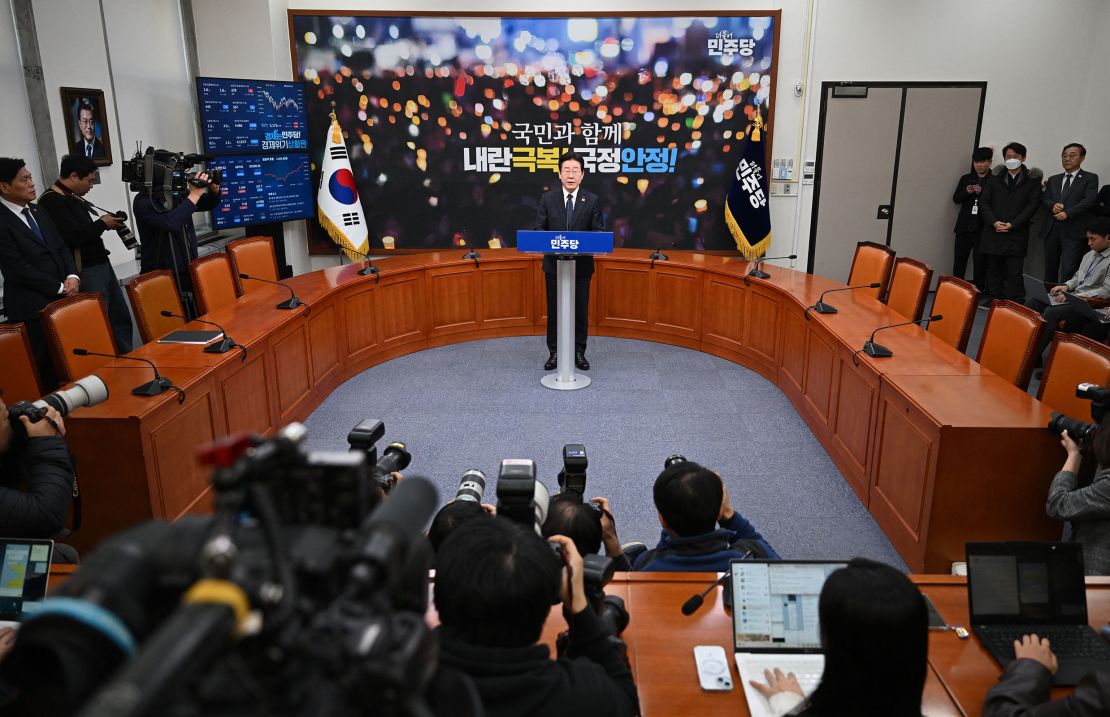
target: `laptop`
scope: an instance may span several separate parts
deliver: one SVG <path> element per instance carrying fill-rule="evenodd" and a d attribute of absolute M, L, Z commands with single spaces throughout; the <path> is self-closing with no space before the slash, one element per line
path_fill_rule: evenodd
<path fill-rule="evenodd" d="M 1023 274 L 1023 279 L 1026 297 L 1032 299 L 1039 301 L 1047 305 L 1059 304 L 1064 302 L 1063 297 L 1053 297 L 1049 295 L 1042 280 L 1027 274 Z"/>
<path fill-rule="evenodd" d="M 46 595 L 54 544 L 52 540 L 41 540 L 0 538 L 0 627 L 17 627 L 27 618 L 41 607 Z"/>
<path fill-rule="evenodd" d="M 1103 324 L 1110 323 L 1110 319 L 1104 314 L 1094 308 L 1089 302 L 1082 298 L 1071 293 L 1065 293 L 1065 295 L 1068 305 L 1078 314 L 1083 318 Z"/>
<path fill-rule="evenodd" d="M 969 612 L 973 630 L 983 645 L 1003 668 L 1015 659 L 1013 643 L 1024 635 L 1032 633 L 1048 638 L 1058 659 L 1059 669 L 1053 678 L 1053 685 L 1074 686 L 1082 676 L 1096 669 L 1110 670 L 1110 647 L 1088 623 L 1082 549 L 1080 543 L 1026 542 L 984 542 L 966 544 Z"/>
<path fill-rule="evenodd" d="M 845 566 L 847 562 L 735 560 L 729 564 L 733 606 L 733 639 L 736 664 L 752 717 L 772 716 L 767 700 L 749 684 L 750 679 L 765 682 L 764 670 L 778 667 L 787 673 L 794 672 L 804 692 L 809 696 L 819 681 L 824 667 L 818 616 L 819 595 L 826 579 L 833 571 Z"/>

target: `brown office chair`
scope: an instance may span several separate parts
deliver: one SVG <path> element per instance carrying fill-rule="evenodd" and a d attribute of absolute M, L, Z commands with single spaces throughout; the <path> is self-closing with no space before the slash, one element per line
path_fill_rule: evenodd
<path fill-rule="evenodd" d="M 190 269 L 198 311 L 202 315 L 223 307 L 234 304 L 238 298 L 227 255 L 219 252 L 195 259 L 190 265 Z"/>
<path fill-rule="evenodd" d="M 980 365 L 990 370 L 1024 390 L 1028 387 L 1035 361 L 1041 335 L 1045 328 L 1045 320 L 1038 312 L 1015 302 L 1007 300 L 994 300 L 989 310 L 977 358 Z"/>
<path fill-rule="evenodd" d="M 179 315 L 185 315 L 172 272 L 168 270 L 157 270 L 134 277 L 127 283 L 126 288 L 136 319 L 141 339 L 144 344 L 152 341 L 171 332 L 187 322 L 183 319 L 162 316 L 160 312 L 166 310 Z"/>
<path fill-rule="evenodd" d="M 886 246 L 871 242 L 858 242 L 847 285 L 854 285 L 877 283 L 881 285 L 878 289 L 860 289 L 860 293 L 868 293 L 878 299 L 882 299 L 886 294 L 889 284 L 895 258 L 895 252 Z"/>
<path fill-rule="evenodd" d="M 1076 385 L 1087 381 L 1103 386 L 1110 385 L 1110 347 L 1078 334 L 1056 332 L 1052 343 L 1037 397 L 1054 410 L 1069 416 L 1086 421 L 1090 413 L 1091 401 L 1076 396 Z"/>
<path fill-rule="evenodd" d="M 943 321 L 929 322 L 927 329 L 931 334 L 956 348 L 961 352 L 966 351 L 978 304 L 979 291 L 973 284 L 957 277 L 948 275 L 939 277 L 932 307 L 932 315 L 940 314 L 944 317 Z"/>
<path fill-rule="evenodd" d="M 0 389 L 3 401 L 8 405 L 21 401 L 33 401 L 42 397 L 38 374 L 25 325 L 21 323 L 13 324 L 0 324 L 0 367 Z M 5 416 L 0 416 L 0 420 L 6 420 Z"/>
<path fill-rule="evenodd" d="M 41 312 L 43 330 L 52 353 L 56 369 L 61 380 L 65 383 L 84 377 L 113 359 L 100 356 L 78 356 L 73 353 L 73 348 L 83 348 L 94 352 L 112 354 L 117 352 L 102 293 L 79 293 L 50 303 Z"/>
<path fill-rule="evenodd" d="M 279 281 L 278 272 L 272 238 L 265 236 L 255 236 L 235 240 L 228 243 L 226 247 L 237 292 L 240 296 L 263 286 L 261 282 L 240 279 L 238 274 L 243 273 L 272 281 Z"/>
<path fill-rule="evenodd" d="M 891 309 L 911 320 L 920 319 L 923 311 L 933 272 L 929 266 L 912 258 L 898 258 L 895 263 L 888 296 L 886 302 Z"/>

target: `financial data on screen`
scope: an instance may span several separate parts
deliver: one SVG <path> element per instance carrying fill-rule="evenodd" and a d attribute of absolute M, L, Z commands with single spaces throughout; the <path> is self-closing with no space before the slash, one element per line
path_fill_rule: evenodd
<path fill-rule="evenodd" d="M 197 78 L 197 88 L 206 152 L 210 154 L 308 151 L 305 104 L 305 92 L 303 83 L 214 78 Z"/>
<path fill-rule="evenodd" d="M 221 187 L 221 201 L 213 211 L 213 225 L 218 229 L 307 218 L 316 213 L 312 192 L 309 159 L 308 154 L 259 154 L 255 155 L 233 155 L 219 156 L 209 163 L 209 168 L 220 168 L 225 181 Z"/>

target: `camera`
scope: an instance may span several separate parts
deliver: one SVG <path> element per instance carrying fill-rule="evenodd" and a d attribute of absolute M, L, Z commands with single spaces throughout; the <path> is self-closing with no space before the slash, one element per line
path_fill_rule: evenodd
<path fill-rule="evenodd" d="M 115 231 L 120 240 L 128 250 L 134 250 L 140 245 L 135 236 L 125 224 L 121 224 Z M 125 211 L 118 211 L 111 214 L 122 222 L 124 222 L 129 218 Z"/>
<path fill-rule="evenodd" d="M 470 469 L 464 472 L 457 491 L 454 500 L 459 501 L 469 501 L 481 504 L 483 498 L 486 485 L 486 477 L 484 473 L 477 469 Z"/>
<path fill-rule="evenodd" d="M 372 478 L 376 480 L 384 492 L 388 493 L 397 482 L 391 473 L 404 470 L 411 462 L 411 456 L 404 443 L 397 441 L 392 442 L 387 445 L 379 458 L 376 445 L 384 435 L 385 429 L 384 422 L 377 419 L 366 419 L 348 433 L 347 440 L 351 451 L 360 451 L 365 454 Z"/>
<path fill-rule="evenodd" d="M 1076 388 L 1076 397 L 1091 400 L 1091 416 L 1094 423 L 1086 423 L 1078 419 L 1069 417 L 1057 412 L 1052 413 L 1047 429 L 1059 436 L 1066 429 L 1069 436 L 1081 447 L 1086 447 L 1090 445 L 1106 412 L 1107 405 L 1110 401 L 1110 389 L 1090 383 L 1079 383 Z"/>
<path fill-rule="evenodd" d="M 668 469 L 678 464 L 688 462 L 688 460 L 684 455 L 675 453 L 665 458 L 663 463 L 664 469 Z"/>
<path fill-rule="evenodd" d="M 21 401 L 8 406 L 8 417 L 17 432 L 22 432 L 22 422 L 18 420 L 20 416 L 27 416 L 32 423 L 42 420 L 46 415 L 47 408 L 52 407 L 64 418 L 75 409 L 99 404 L 108 398 L 108 388 L 101 378 L 94 374 L 76 381 L 73 387 L 55 392 L 33 402 Z"/>
<path fill-rule="evenodd" d="M 208 172 L 208 181 L 197 179 L 199 171 L 189 171 L 195 164 L 212 159 L 208 155 L 177 153 L 148 146 L 144 153 L 136 152 L 132 159 L 121 162 L 121 180 L 130 184 L 131 191 L 159 197 L 168 205 L 174 204 L 188 195 L 190 186 L 202 187 L 222 183 L 222 173 L 218 168 Z"/>
<path fill-rule="evenodd" d="M 580 499 L 584 496 L 587 474 L 588 460 L 585 446 L 581 444 L 566 444 L 563 448 L 563 467 L 556 478 L 561 491 L 576 494 Z"/>
<path fill-rule="evenodd" d="M 533 528 L 538 535 L 542 535 L 541 527 L 546 519 L 550 496 L 548 489 L 543 483 L 537 480 L 535 462 L 529 459 L 503 459 L 500 466 L 496 491 L 497 499 L 497 515 L 510 519 L 526 527 Z"/>

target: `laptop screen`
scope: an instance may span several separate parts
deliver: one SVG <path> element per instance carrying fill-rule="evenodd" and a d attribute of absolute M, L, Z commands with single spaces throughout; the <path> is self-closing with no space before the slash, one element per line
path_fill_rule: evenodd
<path fill-rule="evenodd" d="M 0 538 L 0 621 L 20 621 L 27 615 L 40 608 L 46 594 L 52 556 L 53 540 L 32 540 Z"/>
<path fill-rule="evenodd" d="M 969 610 L 973 624 L 1087 624 L 1087 614 L 1082 549 L 1079 543 L 998 542 L 994 543 L 967 543 L 967 559 Z"/>
<path fill-rule="evenodd" d="M 820 652 L 821 644 L 818 614 L 818 599 L 826 578 L 834 571 L 845 566 L 845 562 L 783 561 L 733 561 L 730 566 L 733 608 L 734 650 L 749 652 L 773 651 L 792 652 Z"/>

